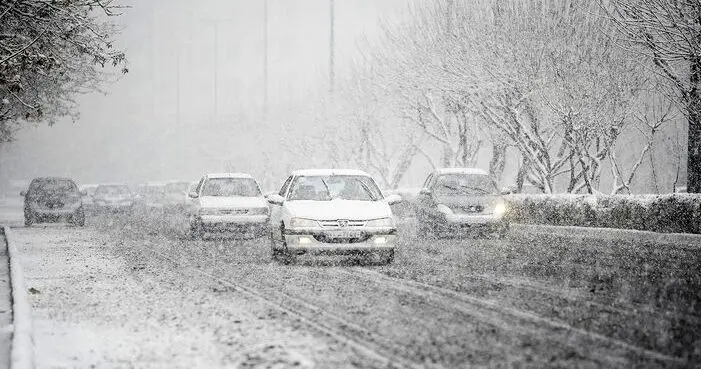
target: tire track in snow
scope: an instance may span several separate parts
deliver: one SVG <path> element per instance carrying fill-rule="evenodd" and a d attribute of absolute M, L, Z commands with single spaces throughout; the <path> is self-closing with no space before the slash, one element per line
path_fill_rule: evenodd
<path fill-rule="evenodd" d="M 440 369 L 444 367 L 434 363 L 418 362 L 407 359 L 405 353 L 406 349 L 394 343 L 388 339 L 337 316 L 329 314 L 319 307 L 310 303 L 284 293 L 260 286 L 251 286 L 214 275 L 205 271 L 198 265 L 179 262 L 166 255 L 151 248 L 143 250 L 182 268 L 188 268 L 208 279 L 227 287 L 231 287 L 267 304 L 273 308 L 290 316 L 294 316 L 307 325 L 321 333 L 357 350 L 361 353 L 384 363 L 390 368 L 396 367 L 407 368 L 433 368 Z"/>
<path fill-rule="evenodd" d="M 347 274 L 377 283 L 380 281 L 396 289 L 407 293 L 411 293 L 437 302 L 449 309 L 454 309 L 482 320 L 507 331 L 529 334 L 541 337 L 550 337 L 554 334 L 562 334 L 562 339 L 558 341 L 570 346 L 577 351 L 581 351 L 581 346 L 570 342 L 568 337 L 572 334 L 591 341 L 605 344 L 597 346 L 596 355 L 604 355 L 599 349 L 612 347 L 625 352 L 631 352 L 646 358 L 676 364 L 683 364 L 687 362 L 682 358 L 670 356 L 656 351 L 643 348 L 600 334 L 574 327 L 568 324 L 543 317 L 529 312 L 500 305 L 496 302 L 472 296 L 452 290 L 416 281 L 391 277 L 376 271 L 360 268 L 350 268 L 340 271 Z M 621 365 L 631 365 L 621 361 L 621 356 L 614 350 L 606 355 L 608 359 Z"/>

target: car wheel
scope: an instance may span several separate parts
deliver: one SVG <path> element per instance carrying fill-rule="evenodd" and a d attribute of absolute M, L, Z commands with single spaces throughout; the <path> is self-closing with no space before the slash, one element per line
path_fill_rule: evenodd
<path fill-rule="evenodd" d="M 28 227 L 32 226 L 35 222 L 36 220 L 32 212 L 30 211 L 25 211 L 24 216 L 24 223 L 26 227 Z"/>
<path fill-rule="evenodd" d="M 386 256 L 385 259 L 385 264 L 389 265 L 390 264 L 394 263 L 394 258 L 395 250 L 393 249 L 388 251 Z"/>
<path fill-rule="evenodd" d="M 190 239 L 193 240 L 201 240 L 202 238 L 202 233 L 201 229 L 198 224 L 194 223 L 191 222 L 190 225 L 188 233 Z"/>
<path fill-rule="evenodd" d="M 271 231 L 269 235 L 269 239 L 271 254 L 271 259 L 274 261 L 279 261 L 281 256 L 281 252 L 277 247 L 276 249 L 276 244 L 272 231 Z"/>
<path fill-rule="evenodd" d="M 72 223 L 75 225 L 82 227 L 85 225 L 85 214 L 82 210 L 81 210 L 76 211 L 72 216 Z"/>

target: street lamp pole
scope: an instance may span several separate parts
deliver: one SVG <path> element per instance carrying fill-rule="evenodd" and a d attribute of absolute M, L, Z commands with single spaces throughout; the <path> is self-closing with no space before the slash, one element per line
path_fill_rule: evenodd
<path fill-rule="evenodd" d="M 268 0 L 264 0 L 264 26 L 263 24 L 264 30 L 264 62 L 263 60 L 264 71 L 263 106 L 264 122 L 267 122 L 268 114 L 268 103 L 269 93 L 268 89 L 269 67 L 269 54 L 268 23 Z"/>
<path fill-rule="evenodd" d="M 329 74 L 330 94 L 333 95 L 334 89 L 334 82 L 335 77 L 334 68 L 334 43 L 335 35 L 334 37 L 335 27 L 334 0 L 330 0 L 330 36 L 329 43 L 330 41 L 329 64 Z"/>
<path fill-rule="evenodd" d="M 214 26 L 214 58 L 213 62 L 214 66 L 213 71 L 214 77 L 213 81 L 214 109 L 214 123 L 218 124 L 219 120 L 218 103 L 218 48 L 219 44 L 218 39 L 218 29 L 219 23 L 215 21 Z"/>

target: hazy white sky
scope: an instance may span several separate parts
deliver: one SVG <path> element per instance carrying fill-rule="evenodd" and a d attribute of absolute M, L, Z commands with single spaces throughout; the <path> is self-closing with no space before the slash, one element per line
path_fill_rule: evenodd
<path fill-rule="evenodd" d="M 260 148 L 266 144 L 266 135 L 288 126 L 278 121 L 264 127 L 261 119 L 263 88 L 263 0 L 131 0 L 131 7 L 120 20 L 124 27 L 119 43 L 127 50 L 130 72 L 108 88 L 110 92 L 107 96 L 97 94 L 81 97 L 81 120 L 74 124 L 67 120 L 53 127 L 41 126 L 21 133 L 16 142 L 4 148 L 2 169 L 10 178 L 26 178 L 51 174 L 73 176 L 81 183 L 128 180 L 133 181 L 179 179 L 196 179 L 205 171 L 222 170 L 223 157 L 236 161 L 236 168 L 253 172 L 265 172 L 264 164 L 272 154 L 260 155 Z M 328 88 L 329 22 L 329 0 L 268 0 L 269 82 L 270 109 L 278 116 Z M 380 17 L 389 22 L 400 17 L 409 0 L 335 0 L 337 73 L 341 74 L 358 54 L 358 46 L 365 37 L 372 39 L 378 34 Z M 217 104 L 214 99 L 215 55 L 217 68 Z M 214 123 L 216 105 L 220 123 Z"/>

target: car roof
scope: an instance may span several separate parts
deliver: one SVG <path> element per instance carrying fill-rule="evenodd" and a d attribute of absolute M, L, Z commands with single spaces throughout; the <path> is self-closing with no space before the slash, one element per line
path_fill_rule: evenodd
<path fill-rule="evenodd" d="M 208 178 L 244 178 L 251 179 L 253 178 L 250 174 L 246 173 L 209 173 L 205 175 Z"/>
<path fill-rule="evenodd" d="M 435 170 L 435 173 L 440 175 L 445 174 L 468 174 L 485 175 L 489 175 L 485 170 L 477 168 L 440 168 Z"/>
<path fill-rule="evenodd" d="M 102 183 L 97 185 L 98 187 L 105 186 L 113 187 L 114 186 L 124 186 L 128 187 L 129 186 L 125 183 L 116 182 L 114 183 Z"/>
<path fill-rule="evenodd" d="M 363 171 L 355 169 L 305 169 L 303 170 L 297 170 L 292 172 L 292 176 L 322 176 L 345 175 L 352 175 L 372 177 L 369 174 Z"/>
<path fill-rule="evenodd" d="M 75 182 L 72 178 L 66 177 L 57 177 L 50 176 L 46 177 L 37 177 L 32 180 L 32 182 L 35 181 L 39 181 L 58 180 L 65 180 Z"/>

